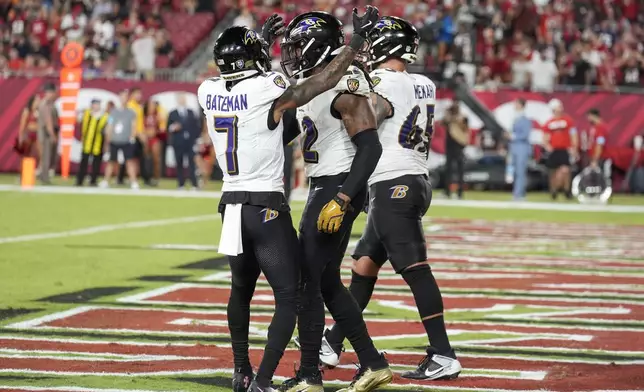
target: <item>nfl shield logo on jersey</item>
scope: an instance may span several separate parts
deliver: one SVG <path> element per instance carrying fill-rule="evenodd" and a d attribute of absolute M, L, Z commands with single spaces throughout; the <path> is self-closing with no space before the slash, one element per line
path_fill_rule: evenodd
<path fill-rule="evenodd" d="M 391 192 L 391 199 L 402 199 L 406 197 L 409 189 L 409 187 L 405 185 L 397 185 L 390 188 Z"/>
<path fill-rule="evenodd" d="M 347 78 L 347 87 L 350 92 L 354 92 L 357 91 L 360 85 L 360 83 L 358 79 L 349 78 L 348 80 Z"/>
<path fill-rule="evenodd" d="M 262 221 L 264 223 L 268 222 L 275 219 L 279 216 L 279 212 L 268 208 L 264 208 L 259 212 L 264 214 Z"/>
<path fill-rule="evenodd" d="M 236 67 L 240 69 L 244 68 L 245 63 L 244 62 L 242 59 L 240 59 L 235 62 Z"/>
<path fill-rule="evenodd" d="M 286 84 L 282 76 L 277 75 L 273 80 L 275 84 L 276 85 L 281 88 L 284 89 L 286 88 Z"/>

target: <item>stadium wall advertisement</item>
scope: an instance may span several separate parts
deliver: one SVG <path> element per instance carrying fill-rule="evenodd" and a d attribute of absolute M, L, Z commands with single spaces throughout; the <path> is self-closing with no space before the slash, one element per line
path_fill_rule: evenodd
<path fill-rule="evenodd" d="M 553 114 L 547 106 L 548 99 L 557 98 L 562 101 L 567 112 L 573 117 L 578 129 L 582 132 L 589 127 L 585 113 L 592 108 L 599 108 L 609 129 L 608 142 L 608 154 L 617 169 L 626 170 L 630 165 L 633 155 L 631 144 L 634 137 L 644 133 L 644 95 L 630 94 L 567 92 L 548 94 L 512 91 L 476 92 L 475 94 L 486 106 L 492 110 L 498 120 L 508 130 L 516 114 L 512 102 L 519 97 L 528 100 L 526 111 L 528 116 L 537 124 L 546 122 Z M 20 114 L 31 96 L 39 94 L 46 79 L 39 78 L 31 79 L 14 78 L 0 80 L 0 172 L 15 172 L 19 170 L 20 158 L 13 149 L 14 141 L 18 132 Z M 197 84 L 191 83 L 155 82 L 146 83 L 117 80 L 91 80 L 83 82 L 78 98 L 78 113 L 88 107 L 92 98 L 99 98 L 104 104 L 108 101 L 118 102 L 117 93 L 121 90 L 135 86 L 141 87 L 146 100 L 151 97 L 159 101 L 168 112 L 176 107 L 176 93 L 183 92 L 190 94 L 189 105 L 196 110 L 200 110 L 196 97 Z M 440 155 L 444 149 L 444 130 L 440 124 L 446 109 L 451 103 L 451 93 L 447 91 L 438 91 L 439 98 L 436 109 L 436 127 L 432 143 L 432 150 Z M 482 125 L 480 119 L 466 108 L 464 109 L 472 129 L 479 129 Z M 74 164 L 80 160 L 80 143 L 76 139 L 72 145 L 71 160 Z M 536 126 L 531 138 L 534 144 L 541 140 L 541 133 Z M 172 152 L 168 149 L 168 166 L 174 167 L 174 158 Z M 78 139 L 78 129 L 75 134 Z"/>

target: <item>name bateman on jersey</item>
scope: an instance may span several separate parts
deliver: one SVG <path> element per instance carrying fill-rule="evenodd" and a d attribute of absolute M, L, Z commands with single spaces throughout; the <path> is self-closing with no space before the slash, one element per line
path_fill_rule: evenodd
<path fill-rule="evenodd" d="M 430 85 L 414 85 L 415 95 L 416 99 L 435 99 L 435 93 L 434 88 Z"/>
<path fill-rule="evenodd" d="M 246 110 L 248 109 L 248 102 L 246 94 L 226 96 L 214 95 L 208 94 L 206 97 L 206 109 L 209 110 L 224 112 Z"/>

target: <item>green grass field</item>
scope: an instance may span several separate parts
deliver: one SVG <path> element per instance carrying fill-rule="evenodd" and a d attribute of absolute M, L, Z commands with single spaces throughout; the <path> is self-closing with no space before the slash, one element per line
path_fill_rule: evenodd
<path fill-rule="evenodd" d="M 226 281 L 202 281 L 203 276 L 227 269 L 215 263 L 203 268 L 185 268 L 187 264 L 221 260 L 221 255 L 209 250 L 158 249 L 160 244 L 176 248 L 180 245 L 217 246 L 222 223 L 216 212 L 218 200 L 213 198 L 197 198 L 37 193 L 6 190 L 0 192 L 0 346 L 0 391 L 2 386 L 69 387 L 99 389 L 174 391 L 224 391 L 229 380 L 224 373 L 204 374 L 177 371 L 171 374 L 128 376 L 127 361 L 122 375 L 101 375 L 100 365 L 95 372 L 79 371 L 65 375 L 65 361 L 61 361 L 60 371 L 41 371 L 37 362 L 17 368 L 7 364 L 19 354 L 2 345 L 2 337 L 88 340 L 100 342 L 127 341 L 194 344 L 200 342 L 226 345 L 225 333 L 201 331 L 199 335 L 168 334 L 164 329 L 151 333 L 79 330 L 69 326 L 14 328 L 13 324 L 87 305 L 136 308 L 140 306 L 180 310 L 222 310 L 223 306 L 176 303 L 161 305 L 121 303 L 119 298 L 161 288 L 177 282 L 207 285 L 224 290 Z M 644 213 L 632 213 L 553 211 L 515 209 L 510 202 L 498 209 L 433 206 L 426 217 L 426 225 L 448 226 L 446 218 L 507 223 L 515 222 L 512 230 L 526 230 L 547 223 L 561 225 L 563 231 L 570 224 L 588 224 L 595 230 L 606 225 L 625 225 L 612 228 L 603 245 L 600 236 L 562 241 L 554 233 L 548 245 L 540 246 L 520 243 L 510 246 L 514 237 L 509 235 L 508 246 L 460 248 L 457 242 L 450 253 L 467 257 L 472 255 L 536 257 L 540 255 L 574 259 L 573 251 L 633 251 L 613 257 L 633 265 L 627 272 L 637 279 L 635 292 L 623 297 L 644 306 L 644 262 L 639 256 L 640 246 L 624 247 L 620 239 L 620 227 L 631 236 L 644 229 L 630 226 L 644 224 Z M 486 312 L 465 309 L 446 314 L 449 323 L 505 322 L 515 316 L 543 312 L 544 317 L 530 316 L 530 325 L 549 327 L 561 324 L 562 320 L 549 317 L 562 306 L 545 304 L 539 308 L 519 302 L 511 307 L 496 307 L 493 321 Z M 631 350 L 622 351 L 581 346 L 565 352 L 550 346 L 540 348 L 542 355 L 551 358 L 590 358 L 598 364 L 644 358 L 642 341 L 635 341 Z M 488 356 L 509 352 L 507 348 L 470 342 L 509 338 L 517 334 L 500 331 L 471 330 L 458 332 L 452 338 L 458 349 L 469 357 L 481 352 Z M 503 389 L 504 371 L 470 367 L 457 390 Z M 393 307 L 385 302 L 373 302 L 368 309 L 367 318 L 417 321 L 417 314 L 413 308 Z M 396 339 L 377 338 L 378 348 L 386 350 L 417 350 L 427 341 L 421 336 Z M 553 264 L 545 266 L 505 266 L 501 273 L 529 273 L 533 269 L 584 274 L 589 267 Z M 25 361 L 43 355 L 51 361 L 66 359 L 82 368 L 84 355 L 61 349 L 54 355 L 20 348 Z M 471 193 L 466 194 L 468 200 L 509 200 L 508 193 Z M 480 264 L 480 268 L 457 267 L 452 274 L 502 270 L 499 264 Z M 644 205 L 644 198 L 616 195 L 614 205 Z M 634 317 L 616 322 L 644 333 L 644 320 Z M 616 325 L 614 321 L 577 318 L 573 325 Z M 597 272 L 622 276 L 622 267 L 597 264 Z M 452 287 L 448 280 L 442 291 L 450 297 L 464 292 L 460 282 Z M 429 236 L 429 244 L 448 248 L 453 240 Z M 364 227 L 366 215 L 362 214 L 354 226 L 353 233 L 357 240 Z M 587 299 L 604 298 L 610 284 L 607 288 L 580 295 Z M 491 285 L 492 298 L 500 298 L 516 289 L 500 289 Z M 294 222 L 298 223 L 303 202 L 292 202 Z M 552 294 L 556 300 L 579 297 L 579 293 Z M 547 194 L 536 194 L 528 196 L 528 201 L 547 201 Z M 511 355 L 529 358 L 531 351 L 518 348 Z M 0 184 L 15 184 L 15 177 L 0 176 Z M 122 291 L 105 290 L 101 296 L 88 290 L 97 288 L 118 288 Z M 143 372 L 149 363 L 143 360 L 131 369 Z M 78 293 L 77 298 L 51 299 L 69 293 Z M 230 368 L 230 364 L 215 363 L 205 367 Z M 164 181 L 160 188 L 173 189 L 173 182 Z M 261 347 L 262 337 L 254 337 L 255 346 Z M 554 384 L 554 390 L 576 390 Z M 570 308 L 579 310 L 584 306 L 572 303 Z M 221 184 L 213 183 L 209 189 L 218 190 Z M 458 227 L 438 229 L 457 232 Z M 525 390 L 522 384 L 509 389 Z M 543 335 L 546 340 L 551 338 L 544 329 Z M 349 380 L 341 373 L 335 378 Z M 407 288 L 400 285 L 400 292 L 406 293 Z M 481 286 L 484 298 L 487 286 Z M 529 292 L 520 296 L 533 298 Z M 96 361 L 106 358 L 92 356 Z M 260 308 L 259 313 L 271 312 Z M 226 363 L 229 358 L 218 358 Z"/>

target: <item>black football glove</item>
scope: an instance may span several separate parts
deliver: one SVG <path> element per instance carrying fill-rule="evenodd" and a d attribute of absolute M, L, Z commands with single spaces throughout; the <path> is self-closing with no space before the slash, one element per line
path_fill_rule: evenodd
<path fill-rule="evenodd" d="M 281 35 L 285 33 L 285 27 L 284 22 L 282 17 L 277 14 L 273 14 L 267 19 L 262 28 L 262 38 L 268 43 L 269 47 L 273 44 L 276 38 Z"/>
<path fill-rule="evenodd" d="M 358 35 L 365 39 L 366 39 L 369 33 L 375 26 L 379 18 L 379 12 L 378 8 L 368 5 L 367 4 L 365 13 L 361 16 L 358 15 L 356 7 L 353 10 L 353 34 Z"/>

